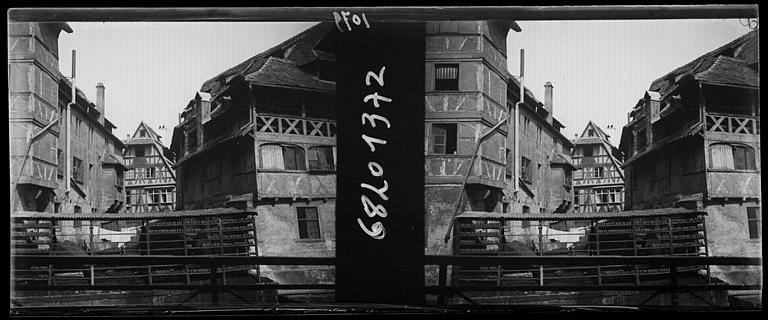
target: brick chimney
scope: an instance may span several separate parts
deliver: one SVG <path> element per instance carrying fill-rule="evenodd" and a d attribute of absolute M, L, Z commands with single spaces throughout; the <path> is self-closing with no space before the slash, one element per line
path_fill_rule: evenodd
<path fill-rule="evenodd" d="M 547 118 L 547 122 L 551 124 L 553 123 L 553 86 L 550 82 L 546 82 L 544 86 L 545 87 L 544 106 L 548 113 Z"/>
<path fill-rule="evenodd" d="M 100 82 L 96 85 L 97 91 L 96 104 L 96 108 L 99 112 L 99 118 L 98 120 L 100 124 L 104 125 L 105 121 L 104 122 L 105 116 L 105 89 L 104 84 Z"/>

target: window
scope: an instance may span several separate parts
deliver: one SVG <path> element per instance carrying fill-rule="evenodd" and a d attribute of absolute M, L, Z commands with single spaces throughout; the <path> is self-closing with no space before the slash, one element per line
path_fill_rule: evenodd
<path fill-rule="evenodd" d="M 283 146 L 283 153 L 285 164 L 285 170 L 306 170 L 305 165 L 304 153 L 302 148 L 295 146 Z"/>
<path fill-rule="evenodd" d="M 141 129 L 139 133 L 139 136 L 142 137 L 146 137 L 146 131 L 145 129 Z"/>
<path fill-rule="evenodd" d="M 542 128 L 537 125 L 536 124 L 537 132 L 537 145 L 539 145 L 541 144 L 542 136 Z"/>
<path fill-rule="evenodd" d="M 725 144 L 714 144 L 709 147 L 710 159 L 710 169 L 728 169 L 749 170 L 753 170 L 756 168 L 754 150 L 747 146 L 741 146 Z"/>
<path fill-rule="evenodd" d="M 759 207 L 747 207 L 747 217 L 749 236 L 750 239 L 760 239 L 761 227 L 761 220 Z"/>
<path fill-rule="evenodd" d="M 644 129 L 643 129 L 637 132 L 637 150 L 638 152 L 643 150 L 646 148 L 647 140 L 646 130 Z"/>
<path fill-rule="evenodd" d="M 116 173 L 116 185 L 118 188 L 122 188 L 124 185 L 124 173 L 121 171 L 117 170 Z"/>
<path fill-rule="evenodd" d="M 582 148 L 583 150 L 583 156 L 588 157 L 594 156 L 593 155 L 593 149 L 591 145 Z"/>
<path fill-rule="evenodd" d="M 528 206 L 522 206 L 522 213 L 525 214 L 530 213 L 530 207 Z M 530 221 L 526 220 L 525 220 L 523 221 L 522 222 L 522 228 L 526 228 L 530 227 Z"/>
<path fill-rule="evenodd" d="M 72 177 L 75 181 L 79 182 L 83 182 L 84 169 L 82 160 L 76 157 L 73 157 Z"/>
<path fill-rule="evenodd" d="M 171 202 L 172 198 L 172 189 L 164 188 L 166 189 L 147 189 L 147 202 L 150 204 L 166 203 Z"/>
<path fill-rule="evenodd" d="M 57 151 L 57 176 L 59 177 L 63 177 L 65 165 L 65 161 L 63 158 L 63 152 L 60 148 Z"/>
<path fill-rule="evenodd" d="M 194 151 L 196 148 L 198 143 L 197 130 L 192 130 L 188 133 L 187 138 L 187 151 Z"/>
<path fill-rule="evenodd" d="M 156 168 L 152 167 L 148 167 L 147 169 L 146 167 L 146 178 L 154 178 L 156 174 Z"/>
<path fill-rule="evenodd" d="M 309 170 L 324 171 L 334 171 L 334 161 L 333 148 L 328 146 L 318 146 L 316 147 L 310 147 L 307 156 L 309 164 Z"/>
<path fill-rule="evenodd" d="M 128 207 L 131 203 L 132 205 L 132 197 L 130 192 L 126 193 L 126 198 L 125 202 Z"/>
<path fill-rule="evenodd" d="M 435 90 L 450 90 L 457 91 L 459 88 L 458 84 L 459 74 L 459 64 L 435 64 Z"/>
<path fill-rule="evenodd" d="M 263 169 L 291 170 L 305 170 L 304 150 L 297 146 L 285 145 L 270 144 L 260 146 L 260 168 Z"/>
<path fill-rule="evenodd" d="M 588 132 L 588 136 L 591 137 L 595 136 L 595 130 L 593 129 L 589 129 Z"/>
<path fill-rule="evenodd" d="M 591 174 L 590 173 L 591 177 L 596 178 L 602 178 L 604 175 L 604 167 L 594 167 L 589 169 Z"/>
<path fill-rule="evenodd" d="M 433 145 L 432 149 L 434 154 L 455 154 L 457 146 L 457 124 L 432 124 L 431 139 Z"/>
<path fill-rule="evenodd" d="M 142 146 L 138 146 L 140 147 L 135 148 L 135 157 L 144 157 L 145 155 L 145 150 Z"/>
<path fill-rule="evenodd" d="M 321 235 L 320 231 L 319 222 L 318 212 L 316 207 L 297 207 L 297 215 L 299 234 L 299 239 L 321 239 Z"/>
<path fill-rule="evenodd" d="M 531 162 L 528 158 L 524 157 L 521 157 L 521 179 L 526 182 L 531 183 L 532 179 L 532 173 Z"/>
<path fill-rule="evenodd" d="M 125 179 L 128 180 L 133 180 L 135 177 L 135 169 L 132 169 L 125 172 Z"/>

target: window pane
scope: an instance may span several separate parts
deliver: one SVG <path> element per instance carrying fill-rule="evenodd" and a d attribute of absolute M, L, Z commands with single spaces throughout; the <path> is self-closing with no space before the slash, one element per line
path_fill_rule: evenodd
<path fill-rule="evenodd" d="M 758 219 L 758 207 L 748 207 L 747 209 L 748 219 Z"/>
<path fill-rule="evenodd" d="M 745 148 L 741 147 L 733 147 L 734 168 L 737 169 L 746 169 L 746 161 Z"/>
<path fill-rule="evenodd" d="M 726 144 L 718 144 L 710 146 L 711 165 L 710 163 L 711 168 L 734 169 L 733 155 L 731 146 Z"/>
<path fill-rule="evenodd" d="M 310 239 L 319 239 L 321 238 L 320 234 L 319 223 L 316 219 L 315 221 L 308 221 L 307 226 L 308 235 Z"/>
<path fill-rule="evenodd" d="M 317 220 L 318 218 L 317 212 L 317 208 L 313 208 L 305 208 L 306 218 L 306 219 L 311 220 Z"/>
<path fill-rule="evenodd" d="M 283 151 L 281 146 L 277 145 L 264 145 L 260 147 L 260 155 L 261 159 L 260 164 L 260 168 L 279 169 L 284 171 L 284 166 Z"/>

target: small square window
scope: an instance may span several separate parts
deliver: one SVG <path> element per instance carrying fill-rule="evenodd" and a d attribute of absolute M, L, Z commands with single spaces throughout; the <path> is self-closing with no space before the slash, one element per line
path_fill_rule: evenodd
<path fill-rule="evenodd" d="M 297 207 L 297 215 L 299 234 L 299 239 L 311 239 L 309 240 L 317 239 L 321 239 L 321 234 L 319 224 L 319 219 L 318 214 L 317 207 Z"/>
<path fill-rule="evenodd" d="M 433 124 L 432 127 L 431 137 L 433 154 L 455 154 L 457 150 L 457 124 Z"/>
<path fill-rule="evenodd" d="M 459 70 L 459 64 L 435 64 L 435 90 L 449 90 L 456 91 L 458 90 Z"/>

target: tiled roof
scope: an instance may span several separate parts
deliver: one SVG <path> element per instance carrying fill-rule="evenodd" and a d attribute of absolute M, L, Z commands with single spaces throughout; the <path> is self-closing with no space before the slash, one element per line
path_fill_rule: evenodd
<path fill-rule="evenodd" d="M 287 87 L 309 89 L 330 92 L 334 92 L 336 87 L 335 82 L 320 80 L 310 75 L 301 70 L 294 64 L 286 60 L 273 57 L 269 57 L 259 70 L 246 76 L 245 80 L 257 85 L 268 86 Z"/>
<path fill-rule="evenodd" d="M 593 213 L 564 213 L 560 214 L 556 213 L 549 214 L 535 213 L 503 213 L 487 212 L 467 211 L 457 216 L 457 218 L 484 219 L 528 220 L 542 220 L 546 221 L 567 220 L 588 220 L 618 218 L 633 218 L 640 217 L 663 216 L 694 214 L 706 214 L 706 212 L 682 208 L 659 208 L 661 209 L 638 210 L 613 212 Z"/>
<path fill-rule="evenodd" d="M 758 56 L 758 30 L 754 30 L 734 40 L 729 43 L 703 55 L 696 59 L 670 72 L 654 81 L 651 85 L 649 90 L 659 92 L 664 96 L 675 83 L 669 83 L 669 78 L 672 77 L 679 79 L 683 78 L 686 74 L 697 74 L 702 71 L 708 70 L 716 61 L 718 56 L 729 53 L 733 49 L 733 55 L 738 59 L 742 60 L 745 65 L 749 65 L 757 62 Z"/>
<path fill-rule="evenodd" d="M 84 220 L 136 220 L 149 219 L 178 218 L 208 216 L 239 215 L 256 214 L 256 211 L 250 211 L 233 208 L 213 208 L 207 209 L 162 212 L 136 213 L 54 213 L 23 211 L 18 211 L 12 214 L 12 218 L 33 219 Z"/>
<path fill-rule="evenodd" d="M 567 157 L 557 152 L 556 151 L 553 155 L 552 159 L 549 161 L 553 164 L 555 164 L 564 165 L 569 167 L 573 170 L 577 170 L 576 169 L 571 162 L 572 161 L 569 161 Z"/>
<path fill-rule="evenodd" d="M 701 81 L 715 84 L 732 85 L 746 86 L 755 88 L 759 87 L 759 77 L 756 71 L 746 66 L 745 61 L 725 56 L 719 56 L 715 62 L 705 71 L 696 74 L 695 79 Z"/>
<path fill-rule="evenodd" d="M 226 89 L 227 84 L 234 78 L 241 77 L 255 72 L 260 69 L 270 56 L 276 56 L 283 57 L 287 49 L 287 58 L 294 61 L 298 65 L 302 65 L 317 57 L 311 51 L 324 36 L 333 28 L 331 23 L 324 22 L 316 25 L 281 43 L 276 46 L 254 56 L 225 71 L 213 78 L 206 81 L 202 86 L 200 91 L 209 92 L 213 99 Z"/>

